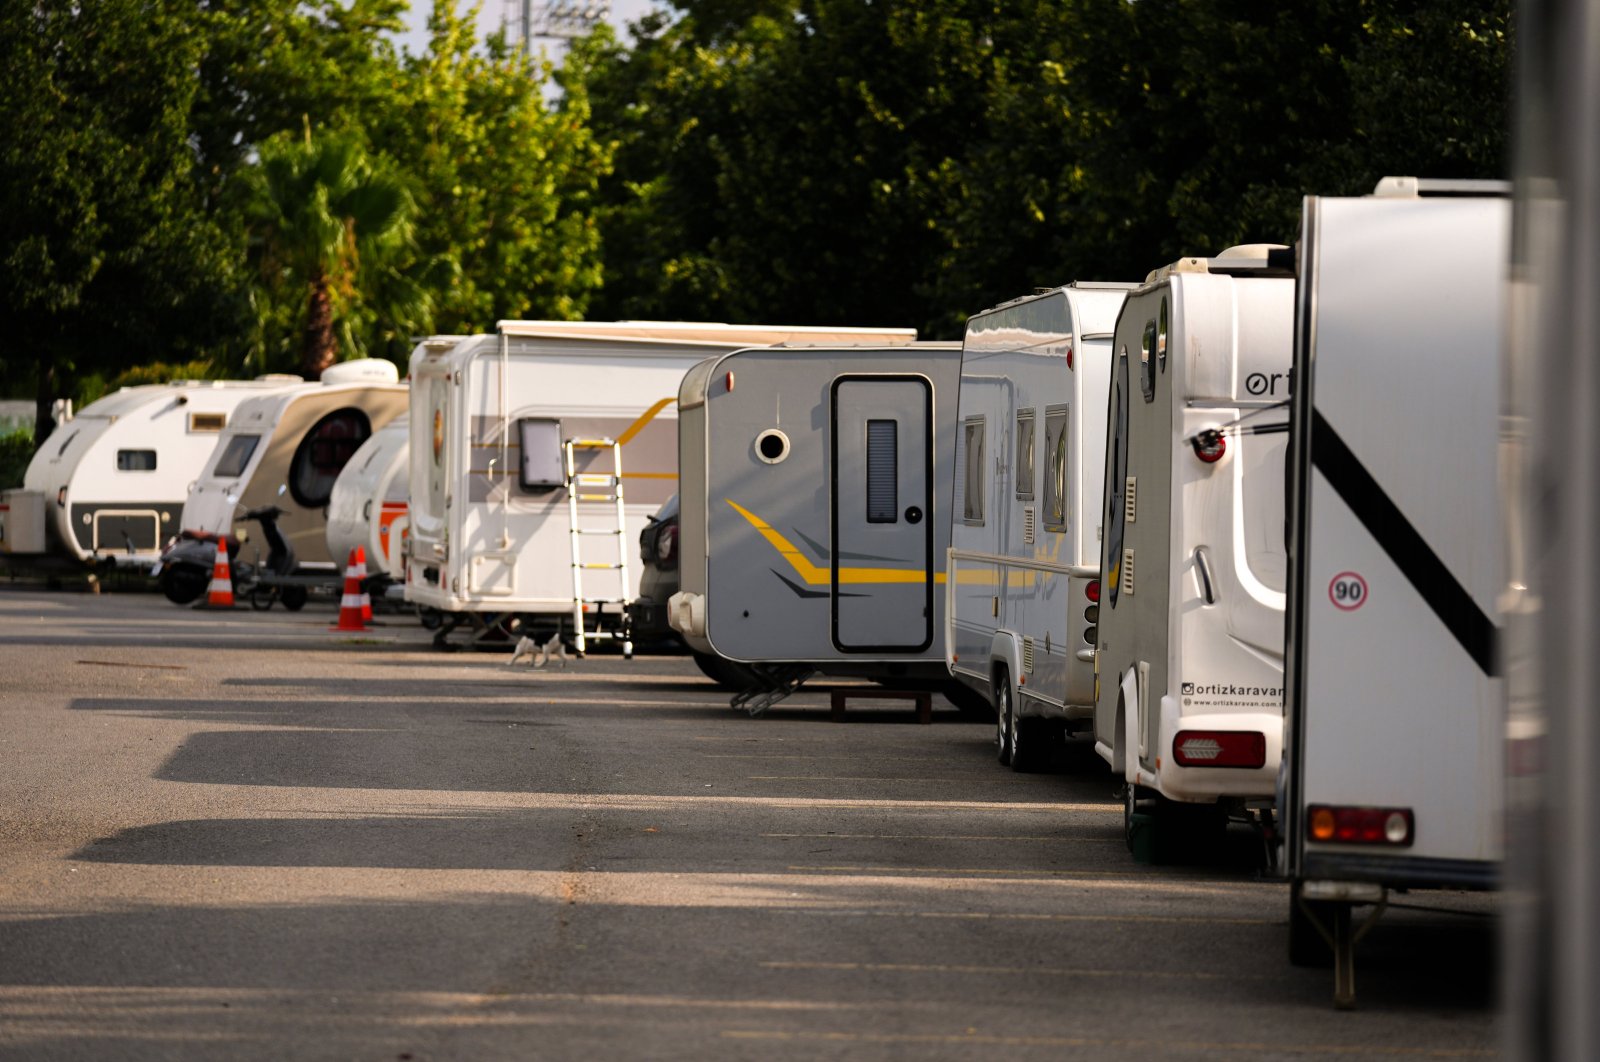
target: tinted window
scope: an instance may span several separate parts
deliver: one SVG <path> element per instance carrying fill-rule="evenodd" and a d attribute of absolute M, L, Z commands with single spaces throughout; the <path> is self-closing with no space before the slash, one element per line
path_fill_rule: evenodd
<path fill-rule="evenodd" d="M 1025 499 L 1032 498 L 1035 492 L 1035 414 L 1033 409 L 1018 412 L 1015 441 L 1016 445 L 1015 464 L 1015 489 L 1017 497 Z"/>
<path fill-rule="evenodd" d="M 984 514 L 984 420 L 980 417 L 966 422 L 964 426 L 964 494 L 963 519 L 969 522 L 982 523 Z"/>
<path fill-rule="evenodd" d="M 519 443 L 521 459 L 520 483 L 525 490 L 546 491 L 561 487 L 565 482 L 563 449 L 559 421 L 546 419 L 524 419 L 519 422 Z"/>
<path fill-rule="evenodd" d="M 221 477 L 236 477 L 242 475 L 250 460 L 260 440 L 260 435 L 236 435 L 229 439 L 214 469 L 214 475 Z"/>
<path fill-rule="evenodd" d="M 1108 505 L 1106 515 L 1106 570 L 1104 574 L 1102 592 L 1111 608 L 1115 608 L 1119 597 L 1119 578 L 1125 532 L 1126 469 L 1128 464 L 1129 410 L 1130 393 L 1127 349 L 1123 347 L 1116 360 L 1111 409 L 1112 422 L 1108 440 L 1108 476 L 1105 488 Z"/>
<path fill-rule="evenodd" d="M 118 450 L 117 455 L 117 471 L 155 471 L 157 466 L 157 455 L 155 450 Z"/>
<path fill-rule="evenodd" d="M 327 504 L 339 473 L 371 433 L 370 423 L 365 413 L 357 409 L 342 409 L 324 416 L 302 439 L 291 462 L 289 480 L 290 493 L 301 506 L 317 509 Z"/>
<path fill-rule="evenodd" d="M 1047 530 L 1065 531 L 1067 522 L 1066 502 L 1068 483 L 1068 412 L 1064 408 L 1046 411 L 1046 452 L 1047 460 L 1044 491 L 1044 520 Z"/>

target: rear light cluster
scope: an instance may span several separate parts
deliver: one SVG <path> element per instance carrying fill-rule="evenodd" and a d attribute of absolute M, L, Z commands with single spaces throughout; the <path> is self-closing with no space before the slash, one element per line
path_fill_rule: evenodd
<path fill-rule="evenodd" d="M 664 527 L 657 539 L 656 548 L 657 558 L 664 567 L 669 566 L 676 559 L 679 527 L 677 523 L 673 522 Z"/>
<path fill-rule="evenodd" d="M 1311 839 L 1321 842 L 1384 845 L 1402 847 L 1411 845 L 1414 837 L 1414 818 L 1411 809 L 1312 805 L 1306 810 Z"/>
<path fill-rule="evenodd" d="M 1097 639 L 1098 605 L 1100 594 L 1100 586 L 1099 579 L 1094 579 L 1085 584 L 1085 596 L 1090 603 L 1084 608 L 1083 617 L 1088 625 L 1084 631 L 1084 641 L 1091 646 L 1095 646 Z"/>
<path fill-rule="evenodd" d="M 1204 463 L 1215 463 L 1223 457 L 1226 451 L 1226 444 L 1225 439 L 1219 431 L 1209 430 L 1198 433 L 1191 441 L 1196 456 Z"/>
<path fill-rule="evenodd" d="M 1178 732 L 1173 741 L 1174 760 L 1182 767 L 1256 768 L 1264 766 L 1266 759 L 1266 738 L 1261 732 L 1235 731 L 1205 731 L 1188 730 Z"/>

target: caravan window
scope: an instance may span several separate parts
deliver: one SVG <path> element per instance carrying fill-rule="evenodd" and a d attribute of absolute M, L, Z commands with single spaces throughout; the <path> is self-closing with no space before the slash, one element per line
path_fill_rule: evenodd
<path fill-rule="evenodd" d="M 370 422 L 363 411 L 352 407 L 328 413 L 302 438 L 291 462 L 288 486 L 296 502 L 305 508 L 319 508 L 328 504 L 334 483 L 343 467 L 371 434 Z"/>
<path fill-rule="evenodd" d="M 1068 409 L 1064 407 L 1053 407 L 1046 410 L 1046 438 L 1045 445 L 1047 461 L 1044 490 L 1044 523 L 1047 530 L 1061 532 L 1067 529 L 1068 467 Z"/>
<path fill-rule="evenodd" d="M 1018 411 L 1015 438 L 1016 451 L 1015 472 L 1015 492 L 1018 499 L 1032 499 L 1035 493 L 1035 412 L 1032 408 Z"/>
<path fill-rule="evenodd" d="M 518 423 L 521 460 L 520 469 L 520 485 L 525 491 L 546 492 L 563 486 L 565 482 L 562 441 L 559 421 L 551 419 L 521 419 Z"/>
<path fill-rule="evenodd" d="M 1105 492 L 1107 503 L 1105 514 L 1105 547 L 1106 567 L 1103 577 L 1102 595 L 1107 604 L 1114 609 L 1118 603 L 1122 553 L 1126 528 L 1125 517 L 1126 478 L 1128 462 L 1130 385 L 1127 348 L 1123 346 L 1118 353 L 1112 390 L 1111 413 L 1112 422 L 1108 438 L 1109 451 Z"/>
<path fill-rule="evenodd" d="M 260 440 L 260 436 L 253 434 L 234 435 L 227 443 L 213 470 L 213 474 L 220 477 L 236 477 L 242 475 L 250 460 Z"/>
<path fill-rule="evenodd" d="M 123 449 L 117 451 L 117 471 L 155 471 L 157 466 L 157 455 L 155 450 L 131 450 Z"/>
<path fill-rule="evenodd" d="M 985 423 L 983 416 L 967 419 L 963 427 L 964 461 L 964 489 L 963 520 L 970 524 L 982 524 L 984 517 L 984 461 L 985 457 L 984 432 Z"/>
<path fill-rule="evenodd" d="M 894 523 L 898 521 L 898 488 L 897 479 L 898 463 L 897 422 L 893 420 L 867 420 L 867 519 L 869 523 Z"/>
<path fill-rule="evenodd" d="M 1153 402 L 1155 397 L 1156 372 L 1157 322 L 1152 317 L 1146 324 L 1141 340 L 1140 364 L 1141 391 L 1145 402 Z"/>

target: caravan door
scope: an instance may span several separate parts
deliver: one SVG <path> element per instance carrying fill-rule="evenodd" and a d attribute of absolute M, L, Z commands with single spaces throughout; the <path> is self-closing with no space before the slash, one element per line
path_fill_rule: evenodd
<path fill-rule="evenodd" d="M 841 652 L 923 652 L 932 645 L 934 581 L 932 383 L 927 377 L 912 375 L 846 375 L 835 378 L 831 398 L 831 589 L 833 645 Z"/>

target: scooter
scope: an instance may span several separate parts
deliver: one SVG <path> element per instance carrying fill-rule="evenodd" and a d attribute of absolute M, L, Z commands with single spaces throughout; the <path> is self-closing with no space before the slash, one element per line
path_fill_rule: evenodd
<path fill-rule="evenodd" d="M 265 563 L 253 564 L 244 561 L 241 554 L 243 541 L 236 536 L 199 530 L 184 530 L 169 542 L 151 571 L 168 600 L 180 605 L 193 603 L 206 593 L 211 581 L 219 541 L 226 544 L 235 594 L 249 600 L 254 609 L 269 609 L 274 601 L 280 601 L 289 611 L 298 611 L 307 602 L 308 590 L 304 585 L 273 585 L 275 579 L 293 576 L 298 566 L 297 557 L 277 526 L 277 519 L 286 511 L 274 504 L 249 510 L 240 519 L 259 523 L 269 550 Z"/>

